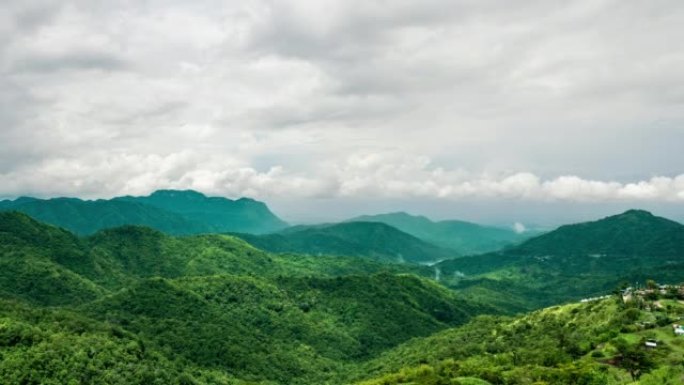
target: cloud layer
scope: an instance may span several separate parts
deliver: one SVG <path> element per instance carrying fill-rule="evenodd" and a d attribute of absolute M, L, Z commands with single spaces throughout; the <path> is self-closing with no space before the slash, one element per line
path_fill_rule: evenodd
<path fill-rule="evenodd" d="M 545 1 L 392 1 L 292 0 L 95 2 L 91 1 L 8 0 L 0 13 L 0 196 L 33 195 L 75 195 L 95 197 L 148 192 L 156 188 L 192 188 L 230 196 L 364 199 L 371 196 L 410 199 L 509 199 L 576 202 L 633 201 L 682 202 L 684 152 L 684 48 L 676 37 L 684 35 L 684 4 L 675 0 L 628 2 L 615 0 Z"/>
<path fill-rule="evenodd" d="M 417 158 L 387 154 L 354 154 L 339 164 L 329 162 L 306 174 L 276 166 L 260 171 L 235 159 L 212 156 L 187 151 L 163 157 L 152 155 L 145 156 L 125 155 L 90 159 L 86 162 L 60 160 L 45 162 L 39 166 L 4 174 L 1 179 L 4 191 L 16 196 L 25 191 L 41 191 L 48 195 L 60 195 L 76 190 L 87 196 L 126 194 L 145 194 L 154 189 L 173 188 L 191 188 L 213 194 L 233 196 L 249 196 L 266 199 L 284 195 L 293 198 L 369 198 L 462 200 L 467 199 L 505 199 L 590 202 L 617 201 L 649 201 L 684 202 L 684 174 L 674 177 L 654 177 L 647 180 L 624 183 L 613 181 L 586 180 L 576 176 L 561 176 L 545 180 L 532 173 L 522 172 L 509 175 L 473 174 L 463 170 L 447 170 L 433 166 L 427 157 Z"/>

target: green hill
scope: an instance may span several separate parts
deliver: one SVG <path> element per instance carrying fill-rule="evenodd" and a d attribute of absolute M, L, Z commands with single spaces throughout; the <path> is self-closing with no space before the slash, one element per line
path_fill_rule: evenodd
<path fill-rule="evenodd" d="M 51 384 L 166 385 L 248 385 L 224 373 L 198 367 L 153 348 L 141 338 L 117 326 L 95 320 L 67 309 L 39 309 L 17 302 L 0 299 L 0 382 L 4 384 Z"/>
<path fill-rule="evenodd" d="M 2 212 L 0 218 L 0 301 L 11 310 L 0 322 L 0 378 L 33 383 L 48 383 L 72 378 L 71 370 L 88 380 L 108 383 L 158 381 L 177 375 L 187 379 L 181 384 L 234 383 L 233 378 L 251 381 L 271 381 L 284 384 L 339 382 L 352 366 L 402 342 L 467 322 L 473 315 L 493 310 L 486 306 L 460 299 L 457 295 L 427 279 L 398 272 L 422 272 L 422 266 L 389 265 L 351 257 L 312 257 L 292 254 L 272 255 L 257 249 L 239 239 L 226 235 L 170 236 L 151 228 L 128 226 L 104 230 L 82 239 L 60 228 L 39 222 L 20 212 Z M 67 317 L 66 324 L 83 323 L 81 331 L 50 327 L 52 317 Z M 29 370 L 30 365 L 59 370 L 61 374 Z M 122 374 L 124 362 L 137 368 L 134 373 Z M 161 368 L 156 378 L 145 369 L 155 365 Z M 42 306 L 62 306 L 41 312 Z M 97 370 L 104 370 L 108 377 L 103 379 Z M 64 342 L 74 346 L 50 346 Z M 122 360 L 121 365 L 107 360 Z M 91 333 L 89 327 L 99 328 Z"/>
<path fill-rule="evenodd" d="M 288 225 L 272 213 L 264 203 L 248 198 L 241 198 L 236 201 L 221 197 L 208 197 L 198 192 L 190 190 L 159 190 L 146 197 L 127 197 L 114 198 L 117 200 L 140 203 L 158 208 L 179 215 L 188 220 L 205 225 L 213 232 L 240 232 L 260 234 L 284 229 Z"/>
<path fill-rule="evenodd" d="M 358 378 L 375 378 L 358 382 L 365 385 L 424 384 L 470 384 L 474 385 L 501 384 L 639 384 L 643 385 L 680 384 L 684 374 L 684 369 L 681 364 L 684 357 L 684 347 L 679 337 L 674 337 L 670 323 L 684 315 L 684 306 L 673 300 L 660 300 L 669 306 L 653 311 L 635 303 L 622 304 L 622 300 L 613 297 L 603 300 L 548 308 L 515 318 L 482 316 L 461 327 L 446 330 L 425 338 L 416 338 L 389 351 L 362 366 Z M 646 339 L 657 339 L 657 348 L 650 350 L 644 346 Z"/>
<path fill-rule="evenodd" d="M 322 276 L 335 276 L 349 274 L 370 274 L 384 271 L 398 273 L 410 272 L 425 276 L 432 276 L 432 269 L 415 266 L 388 265 L 358 258 L 316 257 L 294 254 L 270 255 L 249 245 L 242 240 L 228 235 L 203 235 L 176 237 L 145 227 L 129 226 L 103 230 L 90 237 L 79 238 L 65 230 L 39 222 L 20 212 L 0 212 L 0 264 L 5 267 L 0 273 L 0 291 L 45 304 L 71 303 L 91 299 L 104 290 L 116 290 L 139 279 L 158 276 L 170 278 L 220 274 L 252 274 L 266 277 L 315 275 Z M 73 301 L 65 301 L 70 285 L 75 285 Z"/>
<path fill-rule="evenodd" d="M 461 255 L 476 254 L 491 252 L 522 241 L 530 237 L 530 234 L 519 234 L 510 229 L 479 225 L 474 223 L 455 220 L 433 221 L 423 216 L 416 216 L 401 212 L 384 214 L 363 216 L 355 218 L 349 221 L 379 222 L 387 224 L 421 239 L 439 246 L 453 250 Z"/>
<path fill-rule="evenodd" d="M 556 230 L 529 240 L 519 245 L 500 252 L 445 261 L 438 266 L 442 271 L 444 279 L 460 289 L 481 291 L 484 289 L 527 292 L 532 307 L 545 306 L 571 299 L 575 299 L 609 292 L 622 283 L 644 282 L 648 277 L 664 282 L 679 282 L 684 274 L 684 225 L 656 216 L 644 211 L 631 210 L 622 214 L 591 222 L 563 226 Z"/>
<path fill-rule="evenodd" d="M 652 259 L 620 249 L 605 257 L 587 256 L 608 265 L 572 262 L 583 254 L 530 254 L 527 244 L 498 253 L 466 258 L 460 275 L 448 269 L 461 258 L 440 264 L 444 281 L 456 287 L 455 292 L 430 279 L 434 267 L 383 263 L 357 257 L 312 256 L 288 253 L 270 254 L 230 235 L 171 236 L 144 226 L 124 226 L 81 237 L 18 212 L 1 212 L 0 225 L 0 383 L 37 384 L 237 384 L 412 384 L 599 384 L 668 385 L 683 375 L 684 341 L 673 335 L 671 324 L 684 316 L 678 290 L 670 290 L 660 298 L 653 292 L 625 304 L 614 298 L 550 308 L 517 317 L 481 316 L 502 309 L 520 309 L 578 296 L 596 288 L 607 288 L 634 267 L 609 270 L 608 263 Z M 637 273 L 662 272 L 672 278 L 683 276 L 663 247 L 653 263 L 644 261 Z M 636 229 L 626 234 L 652 234 L 640 222 L 645 219 L 675 237 L 678 230 L 670 222 L 638 213 Z M 402 233 L 382 223 L 347 223 L 345 235 L 362 238 L 376 228 Z M 593 226 L 618 223 L 635 221 L 632 211 L 623 216 L 595 222 Z M 659 348 L 653 351 L 643 349 L 645 339 L 658 339 Z M 293 228 L 279 234 L 289 236 L 311 228 Z"/>
<path fill-rule="evenodd" d="M 59 228 L 37 222 L 24 214 L 16 212 L 0 212 L 0 294 L 6 298 L 21 299 L 32 303 L 44 305 L 61 305 L 86 302 L 94 299 L 105 292 L 86 277 L 80 275 L 69 268 L 84 264 L 85 260 L 80 240 L 70 233 Z"/>
<path fill-rule="evenodd" d="M 155 348 L 164 351 L 169 350 L 198 366 L 226 371 L 240 378 L 252 380 L 268 380 L 291 384 L 323 383 L 342 370 L 343 366 L 371 356 L 416 336 L 425 336 L 449 326 L 463 323 L 482 309 L 460 300 L 450 291 L 414 277 L 384 274 L 368 276 L 353 276 L 334 278 L 286 278 L 270 281 L 254 277 L 224 276 L 195 277 L 171 281 L 158 278 L 143 281 L 86 306 L 85 314 L 120 326 L 145 338 Z"/>
<path fill-rule="evenodd" d="M 337 224 L 313 226 L 301 226 L 293 227 L 277 233 L 258 236 L 246 234 L 235 234 L 256 247 L 273 252 L 292 252 L 296 253 L 367 257 L 378 261 L 398 263 L 408 262 L 413 263 L 430 263 L 454 257 L 456 253 L 433 245 L 383 223 L 363 222 L 346 222 Z"/>
<path fill-rule="evenodd" d="M 44 200 L 40 199 L 23 197 L 13 201 L 0 201 L 0 211 L 7 211 L 11 210 L 23 212 L 41 221 L 62 227 L 80 235 L 90 235 L 100 230 L 127 225 L 137 225 L 151 227 L 169 234 L 193 234 L 236 231 L 251 233 L 262 233 L 284 229 L 287 225 L 273 214 L 266 205 L 260 202 L 245 198 L 233 201 L 225 198 L 209 197 L 194 191 L 184 191 L 162 190 L 145 197 L 121 197 L 108 200 L 95 200 L 91 201 L 74 198 L 57 198 Z"/>
<path fill-rule="evenodd" d="M 622 214 L 609 217 L 596 221 L 563 226 L 554 231 L 529 240 L 509 252 L 519 255 L 589 255 L 608 256 L 615 255 L 641 257 L 652 259 L 684 258 L 684 225 L 668 219 L 655 216 L 647 211 L 639 210 L 630 210 Z"/>
<path fill-rule="evenodd" d="M 0 210 L 13 210 L 25 213 L 41 221 L 62 227 L 81 235 L 86 235 L 94 233 L 102 229 L 116 227 L 129 224 L 149 226 L 171 234 L 179 234 L 200 233 L 210 231 L 210 227 L 187 219 L 179 215 L 151 206 L 133 202 L 100 200 L 92 201 L 86 201 L 74 198 L 59 198 L 44 200 L 23 198 L 13 201 L 6 201 L 0 206 Z"/>

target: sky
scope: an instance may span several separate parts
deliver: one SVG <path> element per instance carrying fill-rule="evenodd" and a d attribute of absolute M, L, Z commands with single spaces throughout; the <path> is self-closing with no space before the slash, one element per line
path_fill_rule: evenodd
<path fill-rule="evenodd" d="M 526 0 L 514 1 L 468 0 L 394 0 L 96 1 L 4 0 L 0 6 L 0 198 L 74 196 L 92 199 L 128 194 L 143 195 L 160 188 L 189 189 L 232 198 L 247 196 L 266 201 L 281 217 L 294 222 L 336 220 L 361 214 L 402 210 L 439 219 L 458 218 L 493 223 L 551 224 L 594 218 L 635 206 L 684 220 L 684 2 L 677 0 Z"/>

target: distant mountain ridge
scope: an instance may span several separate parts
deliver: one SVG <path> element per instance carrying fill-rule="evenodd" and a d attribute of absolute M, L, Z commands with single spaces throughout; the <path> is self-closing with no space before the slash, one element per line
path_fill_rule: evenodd
<path fill-rule="evenodd" d="M 584 254 L 615 255 L 648 255 L 662 257 L 671 256 L 684 258 L 684 225 L 668 219 L 656 216 L 647 211 L 641 210 L 629 210 L 621 214 L 594 221 L 562 226 L 552 232 L 533 238 L 514 248 L 510 252 L 518 254 L 538 254 L 561 255 Z"/>
<path fill-rule="evenodd" d="M 92 234 L 102 229 L 126 225 L 139 225 L 148 226 L 170 234 L 192 234 L 235 231 L 261 233 L 279 230 L 287 226 L 285 222 L 273 214 L 264 203 L 246 198 L 234 200 L 218 197 L 208 197 L 196 191 L 159 190 L 146 197 L 119 197 L 108 200 L 83 200 L 76 198 L 64 198 L 42 199 L 22 197 L 12 201 L 0 201 L 0 211 L 16 210 L 25 213 L 39 220 L 62 227 L 81 235 Z"/>
<path fill-rule="evenodd" d="M 384 223 L 370 222 L 343 222 L 343 223 L 309 226 L 297 226 L 289 228 L 277 233 L 260 235 L 235 234 L 256 247 L 273 252 L 284 252 L 349 256 L 364 256 L 378 261 L 398 263 L 408 262 L 415 263 L 430 263 L 459 256 L 454 252 L 431 244 Z"/>
<path fill-rule="evenodd" d="M 530 237 L 530 234 L 520 234 L 510 229 L 481 225 L 469 222 L 456 220 L 433 221 L 426 217 L 413 215 L 403 212 L 361 216 L 348 220 L 353 221 L 378 222 L 387 224 L 416 237 L 444 248 L 452 249 L 462 255 L 473 254 L 479 254 L 498 250 L 510 245 L 518 243 Z"/>
<path fill-rule="evenodd" d="M 678 283 L 684 280 L 684 225 L 642 210 L 630 210 L 621 214 L 608 217 L 595 221 L 563 226 L 503 251 L 445 261 L 438 265 L 446 279 L 455 287 L 499 290 L 508 286 L 510 292 L 536 293 L 542 305 L 554 303 L 613 290 L 621 283 L 643 282 L 651 278 L 663 282 Z"/>
<path fill-rule="evenodd" d="M 266 233 L 281 230 L 289 225 L 273 214 L 265 203 L 244 197 L 234 200 L 222 197 L 208 197 L 203 194 L 193 190 L 159 190 L 146 197 L 135 197 L 127 196 L 114 199 L 145 204 L 175 213 L 195 222 L 201 223 L 209 227 L 212 232 L 231 232 Z"/>

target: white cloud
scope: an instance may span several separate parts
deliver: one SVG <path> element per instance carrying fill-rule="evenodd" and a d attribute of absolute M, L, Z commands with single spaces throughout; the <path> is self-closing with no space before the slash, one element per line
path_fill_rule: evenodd
<path fill-rule="evenodd" d="M 120 3 L 85 1 L 8 0 L 0 13 L 0 195 L 78 195 L 95 197 L 147 192 L 155 188 L 197 188 L 210 193 L 264 197 L 329 197 L 348 198 L 381 197 L 421 200 L 499 199 L 576 202 L 681 202 L 684 198 L 681 173 L 684 162 L 684 51 L 678 40 L 665 38 L 684 34 L 684 3 L 679 1 L 625 2 L 612 0 L 548 1 L 412 1 L 270 0 L 169 2 L 156 0 Z"/>
<path fill-rule="evenodd" d="M 512 228 L 517 234 L 521 234 L 527 231 L 526 227 L 523 223 L 519 222 L 515 222 L 512 227 Z"/>
<path fill-rule="evenodd" d="M 450 170 L 433 166 L 431 160 L 424 156 L 415 157 L 393 153 L 358 153 L 337 162 L 326 162 L 306 173 L 275 166 L 259 171 L 243 160 L 229 156 L 221 156 L 188 150 L 166 155 L 121 154 L 114 156 L 93 156 L 87 159 L 73 158 L 57 158 L 16 171 L 0 175 L 0 184 L 3 194 L 12 196 L 39 191 L 46 195 L 77 195 L 95 197 L 129 194 L 145 194 L 157 189 L 165 188 L 194 189 L 208 193 L 234 197 L 247 196 L 263 199 L 286 196 L 295 199 L 321 198 L 370 199 L 374 198 L 455 200 L 472 199 L 492 199 L 582 202 L 644 202 L 653 201 L 676 202 L 684 201 L 684 174 L 674 177 L 654 177 L 647 180 L 624 183 L 583 179 L 577 176 L 562 176 L 547 180 L 527 171 L 505 175 L 474 174 L 463 170 Z"/>

